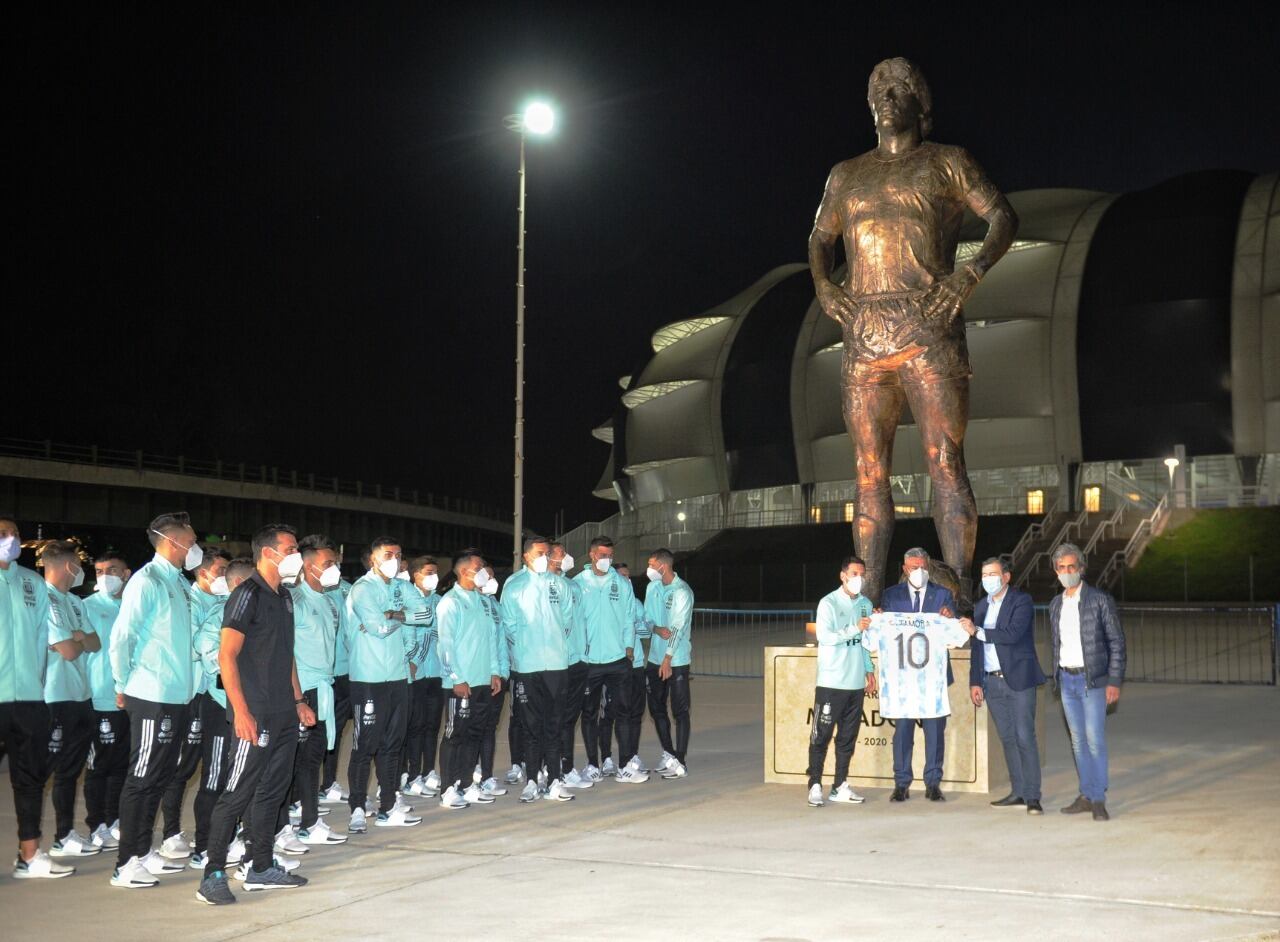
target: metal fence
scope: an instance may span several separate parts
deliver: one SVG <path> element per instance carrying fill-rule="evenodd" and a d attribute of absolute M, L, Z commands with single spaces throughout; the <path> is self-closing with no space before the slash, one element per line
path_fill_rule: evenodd
<path fill-rule="evenodd" d="M 1119 606 L 1119 613 L 1126 640 L 1127 662 L 1126 681 L 1143 682 L 1254 685 L 1276 685 L 1280 667 L 1280 606 Z M 805 625 L 815 617 L 812 610 L 694 609 L 692 673 L 706 676 L 763 677 L 763 647 L 805 644 Z M 1036 606 L 1035 627 L 1037 653 L 1042 667 L 1050 663 L 1050 630 L 1047 606 Z"/>

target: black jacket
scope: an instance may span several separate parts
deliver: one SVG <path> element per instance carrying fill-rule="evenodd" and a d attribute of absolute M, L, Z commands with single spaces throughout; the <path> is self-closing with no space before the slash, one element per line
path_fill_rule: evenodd
<path fill-rule="evenodd" d="M 1104 590 L 1081 583 L 1079 604 L 1081 643 L 1088 687 L 1119 686 L 1123 683 L 1126 665 L 1126 650 L 1125 639 L 1113 597 Z M 1049 613 L 1052 636 L 1052 683 L 1057 686 L 1061 650 L 1060 617 L 1064 595 L 1060 593 L 1050 602 Z"/>
<path fill-rule="evenodd" d="M 1043 684 L 1046 679 L 1039 665 L 1035 647 L 1034 630 L 1034 609 L 1031 596 L 1009 585 L 993 628 L 984 632 L 987 643 L 994 644 L 1006 682 L 1011 689 L 1018 691 Z M 975 637 L 972 643 L 970 685 L 985 688 L 985 658 L 984 643 Z M 988 612 L 989 599 L 985 596 L 976 605 L 973 617 L 974 625 L 981 629 Z"/>

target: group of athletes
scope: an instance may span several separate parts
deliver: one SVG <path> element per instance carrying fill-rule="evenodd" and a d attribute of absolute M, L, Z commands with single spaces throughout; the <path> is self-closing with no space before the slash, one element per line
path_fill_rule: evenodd
<path fill-rule="evenodd" d="M 16 520 L 0 514 L 0 738 L 9 757 L 19 832 L 15 878 L 61 878 L 75 873 L 66 860 L 116 851 L 112 886 L 142 889 L 189 868 L 204 873 L 196 897 L 213 905 L 235 902 L 231 878 L 250 891 L 303 886 L 298 860 L 314 846 L 342 844 L 373 827 L 413 827 L 423 822 L 413 805 L 430 799 L 449 811 L 489 804 L 513 790 L 522 802 L 565 801 L 607 779 L 637 785 L 651 778 L 638 749 L 646 703 L 663 752 L 654 771 L 667 780 L 685 777 L 690 728 L 689 674 L 693 594 L 664 548 L 648 557 L 643 605 L 608 536 L 594 538 L 580 572 L 562 544 L 533 536 L 523 543 L 523 565 L 501 584 L 479 550 L 461 550 L 446 573 L 432 555 L 405 560 L 400 542 L 388 536 L 372 540 L 355 583 L 342 578 L 340 547 L 323 534 L 300 537 L 289 525 L 264 526 L 252 539 L 252 557 L 235 558 L 217 543 L 201 545 L 186 513 L 159 515 L 147 528 L 155 556 L 135 573 L 119 553 L 105 552 L 94 560 L 95 590 L 81 598 L 86 564 L 76 543 L 54 540 L 39 545 L 41 575 L 17 563 L 23 545 Z M 508 691 L 510 768 L 500 779 L 494 768 L 497 732 Z M 56 837 L 47 853 L 40 846 L 44 789 L 51 777 Z M 338 776 L 339 748 L 348 723 L 353 727 L 345 790 Z M 180 822 L 186 788 L 197 779 L 191 838 Z M 83 772 L 86 832 L 75 828 L 74 811 Z M 574 753 L 580 728 L 586 763 L 579 768 Z M 369 767 L 376 767 L 378 788 L 369 795 Z M 346 804 L 346 827 L 331 813 Z"/>

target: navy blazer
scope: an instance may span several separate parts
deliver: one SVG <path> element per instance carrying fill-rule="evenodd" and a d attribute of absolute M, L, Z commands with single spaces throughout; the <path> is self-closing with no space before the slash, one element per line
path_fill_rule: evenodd
<path fill-rule="evenodd" d="M 908 583 L 903 582 L 885 588 L 881 597 L 880 609 L 885 612 L 914 612 L 913 591 Z M 925 587 L 921 611 L 928 613 L 938 613 L 946 606 L 955 617 L 956 604 L 953 596 L 949 589 L 930 581 Z M 948 655 L 947 678 L 948 685 L 955 682 Z"/>
<path fill-rule="evenodd" d="M 1000 608 L 994 628 L 985 631 L 986 642 L 994 644 L 1004 678 L 1011 689 L 1019 691 L 1044 684 L 1047 680 L 1039 665 L 1034 640 L 1034 609 L 1031 597 L 1025 592 L 1009 586 Z M 975 636 L 972 643 L 970 686 L 985 687 L 985 653 L 983 643 Z M 976 605 L 972 621 L 976 627 L 981 628 L 988 612 L 989 598 L 984 596 Z"/>

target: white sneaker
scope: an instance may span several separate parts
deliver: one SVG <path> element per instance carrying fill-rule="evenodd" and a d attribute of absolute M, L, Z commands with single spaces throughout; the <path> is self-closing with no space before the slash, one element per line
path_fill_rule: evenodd
<path fill-rule="evenodd" d="M 649 773 L 651 770 L 645 767 L 639 755 L 635 754 L 627 764 L 634 770 L 641 773 Z"/>
<path fill-rule="evenodd" d="M 144 864 L 142 858 L 134 856 L 122 867 L 118 867 L 114 870 L 110 880 L 112 886 L 124 888 L 147 888 L 157 886 L 159 882 L 149 871 Z"/>
<path fill-rule="evenodd" d="M 548 787 L 549 781 L 548 771 L 544 765 L 539 771 L 536 777 L 536 781 L 540 789 L 544 790 Z"/>
<path fill-rule="evenodd" d="M 395 808 L 389 813 L 379 813 L 375 820 L 375 826 L 382 827 L 410 827 L 422 823 L 421 817 L 413 816 L 399 808 Z"/>
<path fill-rule="evenodd" d="M 49 852 L 49 856 L 57 858 L 86 857 L 95 855 L 101 852 L 103 848 L 95 843 L 89 838 L 83 836 L 73 829 L 60 840 L 54 842 Z"/>
<path fill-rule="evenodd" d="M 340 803 L 347 800 L 348 796 L 343 791 L 337 781 L 335 781 L 319 794 L 319 802 L 326 804 Z"/>
<path fill-rule="evenodd" d="M 113 838 L 117 841 L 117 846 L 120 838 L 120 823 L 118 818 L 109 828 Z"/>
<path fill-rule="evenodd" d="M 450 810 L 457 810 L 468 807 L 468 803 L 456 786 L 452 785 L 442 793 L 439 803 L 441 807 Z"/>
<path fill-rule="evenodd" d="M 685 765 L 673 757 L 667 768 L 662 774 L 662 778 L 670 780 L 684 777 L 688 774 Z"/>
<path fill-rule="evenodd" d="M 424 793 L 423 789 L 424 785 L 424 780 L 423 776 L 417 776 L 409 782 L 402 790 L 404 794 L 415 796 L 422 796 Z"/>
<path fill-rule="evenodd" d="M 169 875 L 182 872 L 186 866 L 176 863 L 164 857 L 152 849 L 147 855 L 141 858 L 141 864 L 151 876 Z"/>
<path fill-rule="evenodd" d="M 675 761 L 674 757 L 669 753 L 664 750 L 659 761 L 655 765 L 654 771 L 663 772 L 667 770 L 671 763 Z"/>
<path fill-rule="evenodd" d="M 478 784 L 482 781 L 483 776 L 481 764 L 477 764 L 473 770 L 472 781 L 473 783 Z"/>
<path fill-rule="evenodd" d="M 288 807 L 288 817 L 292 819 L 300 819 L 302 814 L 302 808 L 301 803 L 299 800 Z"/>
<path fill-rule="evenodd" d="M 481 787 L 473 783 L 461 794 L 467 804 L 487 804 L 494 803 L 495 799 L 491 796 L 485 793 Z"/>
<path fill-rule="evenodd" d="M 620 783 L 629 784 L 638 784 L 648 782 L 650 775 L 646 772 L 641 772 L 628 765 L 622 768 L 616 775 L 616 781 Z"/>
<path fill-rule="evenodd" d="M 821 784 L 815 784 L 809 788 L 807 796 L 808 804 L 813 807 L 820 807 L 824 805 L 823 790 Z"/>
<path fill-rule="evenodd" d="M 520 802 L 531 802 L 537 800 L 539 796 L 539 789 L 535 780 L 528 780 L 525 785 L 519 797 Z"/>
<path fill-rule="evenodd" d="M 119 843 L 118 838 L 105 823 L 100 823 L 90 836 L 90 838 L 95 846 L 105 849 L 112 849 L 117 848 Z"/>
<path fill-rule="evenodd" d="M 237 836 L 230 843 L 228 847 L 227 857 L 227 861 L 228 866 L 236 864 L 243 860 L 247 849 L 243 839 Z"/>
<path fill-rule="evenodd" d="M 400 812 L 404 814 L 409 814 L 413 812 L 413 807 L 406 801 L 400 793 L 397 793 L 396 798 L 392 810 L 394 812 Z"/>
<path fill-rule="evenodd" d="M 581 776 L 576 769 L 572 769 L 560 780 L 565 787 L 579 789 L 585 789 L 593 787 L 593 782 Z"/>
<path fill-rule="evenodd" d="M 588 764 L 584 769 L 581 777 L 593 784 L 602 781 L 604 776 L 600 769 L 592 764 Z"/>
<path fill-rule="evenodd" d="M 193 853 L 189 860 L 187 865 L 189 869 L 198 870 L 202 871 L 206 868 L 208 860 L 207 853 L 203 851 Z"/>
<path fill-rule="evenodd" d="M 362 834 L 367 832 L 366 814 L 363 808 L 357 808 L 351 811 L 348 829 L 348 833 L 358 833 Z"/>
<path fill-rule="evenodd" d="M 294 856 L 300 856 L 308 852 L 307 846 L 299 840 L 293 828 L 286 824 L 275 836 L 274 847 L 277 852 Z"/>
<path fill-rule="evenodd" d="M 492 797 L 500 797 L 507 795 L 507 789 L 501 786 L 494 777 L 490 777 L 479 786 L 482 792 Z"/>
<path fill-rule="evenodd" d="M 400 779 L 399 790 L 403 791 L 408 781 L 408 772 L 401 772 Z"/>
<path fill-rule="evenodd" d="M 348 836 L 336 834 L 323 820 L 318 819 L 315 825 L 309 828 L 299 830 L 296 835 L 299 842 L 306 845 L 335 845 L 344 843 L 348 840 Z"/>
<path fill-rule="evenodd" d="M 433 769 L 427 775 L 424 780 L 424 794 L 428 797 L 433 797 L 439 793 L 441 789 L 441 780 L 438 772 Z"/>
<path fill-rule="evenodd" d="M 526 780 L 526 775 L 522 766 L 518 764 L 514 764 L 505 777 L 506 784 L 517 785 Z"/>
<path fill-rule="evenodd" d="M 574 800 L 575 796 L 569 792 L 564 782 L 559 779 L 555 779 L 550 785 L 546 791 L 541 793 L 542 798 L 546 800 L 557 801 L 561 802 Z"/>
<path fill-rule="evenodd" d="M 273 856 L 273 861 L 274 865 L 287 873 L 296 870 L 300 865 L 300 861 L 295 859 L 283 858 L 279 856 Z M 243 881 L 245 880 L 252 865 L 252 861 L 244 861 L 238 867 L 233 875 L 236 880 Z"/>
<path fill-rule="evenodd" d="M 603 762 L 600 770 L 601 776 L 611 777 L 617 775 L 618 769 L 611 757 L 606 757 Z"/>
<path fill-rule="evenodd" d="M 862 803 L 866 800 L 859 795 L 845 782 L 840 785 L 839 788 L 833 788 L 828 796 L 830 801 L 840 803 Z"/>
<path fill-rule="evenodd" d="M 167 858 L 178 859 L 190 856 L 193 848 L 182 831 L 165 839 L 159 849 L 159 854 Z"/>
<path fill-rule="evenodd" d="M 23 860 L 20 854 L 15 858 L 13 876 L 19 879 L 27 879 L 48 878 L 55 879 L 69 876 L 75 873 L 75 868 L 55 863 L 47 853 L 42 850 L 37 850 L 34 856 L 29 860 Z"/>

